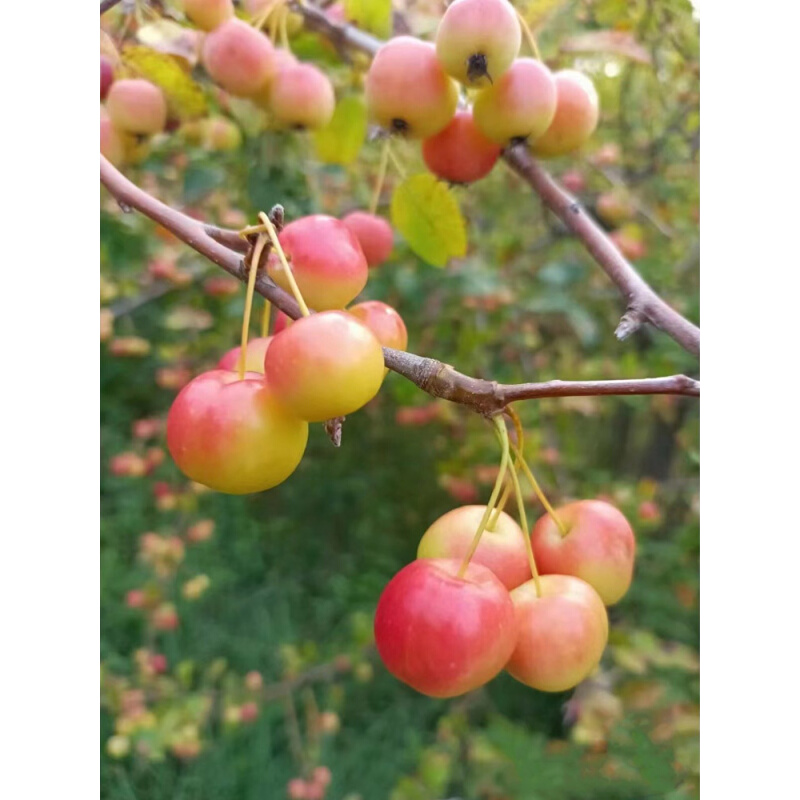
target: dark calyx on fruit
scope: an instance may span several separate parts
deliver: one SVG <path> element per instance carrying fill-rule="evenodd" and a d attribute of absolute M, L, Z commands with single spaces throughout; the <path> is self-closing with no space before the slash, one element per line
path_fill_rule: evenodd
<path fill-rule="evenodd" d="M 488 71 L 486 56 L 481 53 L 477 53 L 470 56 L 467 61 L 468 65 L 467 72 L 467 76 L 471 82 L 477 81 L 485 76 L 492 85 L 493 81 Z"/>

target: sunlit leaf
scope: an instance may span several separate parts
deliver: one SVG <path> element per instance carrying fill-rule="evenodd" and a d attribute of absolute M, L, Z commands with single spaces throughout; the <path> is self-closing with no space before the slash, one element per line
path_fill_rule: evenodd
<path fill-rule="evenodd" d="M 186 69 L 175 56 L 157 52 L 146 46 L 132 45 L 123 48 L 122 61 L 137 74 L 159 86 L 164 93 L 172 114 L 180 119 L 187 119 L 203 115 L 206 111 L 206 99 L 202 88 L 191 78 Z"/>
<path fill-rule="evenodd" d="M 465 222 L 453 193 L 445 184 L 429 173 L 422 173 L 407 178 L 395 189 L 391 203 L 391 217 L 394 227 L 403 235 L 414 252 L 434 266 L 443 267 L 451 257 L 465 256 L 467 244 Z"/>
<path fill-rule="evenodd" d="M 389 37 L 392 30 L 392 7 L 391 0 L 345 0 L 344 6 L 346 19 L 358 27 L 383 38 Z"/>
<path fill-rule="evenodd" d="M 346 165 L 353 163 L 357 158 L 367 134 L 367 114 L 365 102 L 361 95 L 347 95 L 341 99 L 337 105 L 331 122 L 324 128 L 313 133 L 313 144 L 317 158 L 324 163 Z"/>

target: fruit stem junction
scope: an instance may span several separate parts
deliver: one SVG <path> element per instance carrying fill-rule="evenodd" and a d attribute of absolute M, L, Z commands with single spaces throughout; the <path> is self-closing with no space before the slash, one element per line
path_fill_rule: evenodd
<path fill-rule="evenodd" d="M 491 514 L 496 506 L 502 485 L 504 481 L 510 458 L 508 434 L 503 416 L 499 414 L 491 418 L 497 434 L 502 450 L 500 467 L 490 499 L 474 537 L 457 573 L 457 578 L 463 578 L 470 561 L 478 547 L 482 535 L 487 526 Z"/>

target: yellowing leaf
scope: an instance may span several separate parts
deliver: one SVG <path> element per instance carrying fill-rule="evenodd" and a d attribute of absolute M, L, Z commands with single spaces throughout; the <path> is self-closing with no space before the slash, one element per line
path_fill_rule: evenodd
<path fill-rule="evenodd" d="M 608 30 L 598 30 L 571 37 L 563 41 L 561 45 L 562 52 L 573 53 L 592 52 L 613 54 L 622 57 L 644 64 L 651 64 L 650 54 L 644 46 L 637 41 L 632 33 L 624 31 Z"/>
<path fill-rule="evenodd" d="M 361 95 L 347 95 L 341 99 L 337 105 L 331 122 L 324 128 L 313 133 L 313 145 L 318 159 L 324 163 L 346 165 L 353 163 L 357 158 L 366 137 L 367 129 L 367 112 L 365 102 Z"/>
<path fill-rule="evenodd" d="M 157 52 L 146 46 L 130 45 L 125 47 L 122 53 L 122 62 L 138 75 L 149 80 L 161 88 L 167 100 L 171 113 L 176 117 L 182 120 L 204 115 L 207 109 L 205 95 L 202 89 L 191 77 L 175 56 Z"/>
<path fill-rule="evenodd" d="M 345 0 L 344 4 L 345 10 L 345 18 L 356 26 L 379 37 L 388 38 L 392 31 L 392 7 L 391 0 Z"/>
<path fill-rule="evenodd" d="M 465 222 L 453 193 L 445 184 L 429 173 L 423 173 L 408 177 L 395 189 L 391 203 L 391 217 L 393 225 L 404 237 L 413 251 L 434 266 L 443 267 L 451 257 L 465 256 L 467 246 Z"/>

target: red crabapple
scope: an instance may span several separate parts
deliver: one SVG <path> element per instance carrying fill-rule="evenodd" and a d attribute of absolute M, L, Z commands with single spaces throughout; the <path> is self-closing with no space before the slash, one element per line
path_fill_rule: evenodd
<path fill-rule="evenodd" d="M 242 494 L 263 491 L 281 483 L 289 477 L 299 464 L 305 450 L 308 433 L 308 425 L 280 404 L 272 387 L 265 382 L 260 374 L 248 373 L 240 381 L 236 372 L 216 370 L 201 374 L 184 387 L 173 402 L 167 420 L 167 446 L 174 460 L 187 477 L 218 491 L 234 494 Z"/>
<path fill-rule="evenodd" d="M 505 587 L 491 571 L 481 565 L 470 563 L 463 577 L 457 577 L 460 561 L 445 559 L 418 559 L 409 564 L 394 576 L 385 588 L 378 602 L 374 625 L 375 640 L 380 657 L 390 673 L 422 694 L 440 698 L 455 697 L 476 689 L 494 678 L 507 663 L 516 644 L 516 627 L 513 604 Z"/>
<path fill-rule="evenodd" d="M 366 301 L 349 308 L 348 312 L 357 318 L 371 330 L 382 346 L 400 350 L 406 350 L 408 342 L 407 329 L 399 313 L 389 305 L 380 301 Z"/>
<path fill-rule="evenodd" d="M 329 216 L 318 214 L 298 219 L 288 224 L 279 235 L 279 240 L 285 252 L 299 289 L 308 305 L 318 311 L 343 308 L 359 294 L 366 284 L 368 276 L 367 262 L 357 238 L 341 221 Z M 269 275 L 282 289 L 291 290 L 279 258 L 273 251 L 268 260 Z"/>
<path fill-rule="evenodd" d="M 293 321 L 288 315 L 281 311 L 277 311 L 274 321 L 273 328 L 273 335 L 276 335 L 287 328 Z"/>
<path fill-rule="evenodd" d="M 330 769 L 326 766 L 319 766 L 313 769 L 312 776 L 313 782 L 326 787 L 330 784 L 332 777 Z"/>
<path fill-rule="evenodd" d="M 447 8 L 440 22 L 436 35 L 436 52 L 439 60 L 447 73 L 467 86 L 485 86 L 497 81 L 511 65 L 519 52 L 522 32 L 514 7 L 506 0 L 455 0 Z"/>
<path fill-rule="evenodd" d="M 200 29 L 206 31 L 211 31 L 235 15 L 232 0 L 182 0 L 183 10 L 187 17 Z"/>
<path fill-rule="evenodd" d="M 241 287 L 241 282 L 231 276 L 225 275 L 215 275 L 210 277 L 203 282 L 203 289 L 209 296 L 218 298 L 229 297 L 238 294 Z"/>
<path fill-rule="evenodd" d="M 533 142 L 545 132 L 555 116 L 557 93 L 555 79 L 547 66 L 540 61 L 532 58 L 522 58 L 515 61 L 511 67 L 489 87 L 479 92 L 475 99 L 473 111 L 475 123 L 488 138 L 501 145 L 515 144 L 529 139 Z"/>
<path fill-rule="evenodd" d="M 161 89 L 149 81 L 142 79 L 122 79 L 114 82 L 109 91 L 106 102 L 108 113 L 115 126 L 122 131 L 135 134 L 154 134 L 163 131 L 167 118 L 167 104 Z"/>
<path fill-rule="evenodd" d="M 275 51 L 270 41 L 266 36 L 238 18 L 232 18 L 222 24 L 206 36 L 202 51 L 202 60 L 205 68 L 214 82 L 232 94 L 242 96 L 252 95 L 260 91 L 274 77 L 276 69 Z"/>
<path fill-rule="evenodd" d="M 587 189 L 586 179 L 582 172 L 576 169 L 571 169 L 563 173 L 560 178 L 562 186 L 570 192 L 574 194 L 578 194 L 583 192 Z"/>
<path fill-rule="evenodd" d="M 537 596 L 535 582 L 531 580 L 514 589 L 511 593 L 516 618 L 517 642 L 505 669 L 517 680 L 537 690 L 548 692 L 558 692 L 568 690 L 587 678 L 599 663 L 608 638 L 608 623 L 607 612 L 599 595 L 590 585 L 576 577 L 561 575 L 545 575 L 540 578 L 541 596 Z"/>
<path fill-rule="evenodd" d="M 264 359 L 273 338 L 269 336 L 250 339 L 247 344 L 245 367 L 246 372 L 264 373 Z M 239 369 L 239 360 L 242 346 L 237 346 L 226 352 L 218 362 L 217 369 L 236 371 Z"/>
<path fill-rule="evenodd" d="M 333 116 L 335 105 L 335 96 L 332 84 L 326 74 L 312 64 L 298 64 L 285 67 L 279 71 L 272 81 L 269 94 L 269 108 L 274 119 L 282 126 L 297 129 L 314 129 L 323 127 L 328 124 Z"/>
<path fill-rule="evenodd" d="M 457 184 L 468 184 L 486 176 L 491 170 L 501 154 L 501 147 L 486 137 L 476 125 L 471 110 L 459 110 L 447 126 L 437 134 L 424 140 L 422 144 L 422 155 L 426 165 L 431 172 L 442 180 Z"/>
<path fill-rule="evenodd" d="M 536 562 L 541 572 L 575 576 L 590 584 L 598 593 L 606 605 L 612 605 L 622 598 L 630 586 L 632 578 L 636 545 L 633 530 L 624 515 L 610 503 L 596 500 L 584 500 L 566 504 L 555 511 L 568 530 L 566 536 L 562 536 L 556 524 L 549 515 L 542 516 L 534 526 L 531 536 Z"/>
<path fill-rule="evenodd" d="M 265 380 L 280 400 L 291 413 L 309 422 L 318 422 L 355 412 L 372 399 L 379 391 L 384 375 L 383 353 L 379 341 L 365 325 L 346 312 L 327 311 L 299 319 L 273 339 L 265 359 Z"/>
<path fill-rule="evenodd" d="M 470 563 L 480 564 L 491 570 L 509 591 L 531 578 L 524 533 L 518 524 L 505 512 L 501 512 L 493 530 L 486 528 Z M 485 505 L 466 505 L 447 512 L 433 523 L 424 534 L 418 546 L 417 558 L 440 558 L 463 559 L 468 551 L 482 517 L 486 509 Z"/>
<path fill-rule="evenodd" d="M 114 80 L 114 68 L 111 59 L 106 56 L 100 55 L 100 99 L 104 100 Z"/>
<path fill-rule="evenodd" d="M 242 722 L 253 722 L 258 716 L 258 707 L 256 703 L 252 701 L 249 701 L 242 704 L 240 708 L 240 718 Z"/>
<path fill-rule="evenodd" d="M 587 76 L 574 70 L 562 70 L 554 74 L 557 91 L 557 101 L 555 115 L 547 131 L 531 145 L 533 153 L 541 157 L 552 157 L 565 154 L 577 149 L 588 140 L 596 128 L 599 118 L 599 99 L 593 83 Z"/>
<path fill-rule="evenodd" d="M 436 134 L 446 126 L 456 112 L 458 93 L 456 85 L 443 70 L 433 45 L 408 36 L 401 36 L 388 40 L 378 51 L 367 73 L 365 88 L 368 109 L 371 119 L 386 130 L 412 138 L 426 138 Z"/>
<path fill-rule="evenodd" d="M 342 222 L 357 238 L 370 268 L 379 266 L 389 258 L 393 247 L 394 239 L 393 231 L 390 224 L 383 218 L 376 215 L 361 211 L 354 211 L 342 218 Z"/>
<path fill-rule="evenodd" d="M 301 778 L 292 778 L 287 785 L 287 797 L 291 800 L 307 800 L 306 781 Z"/>

